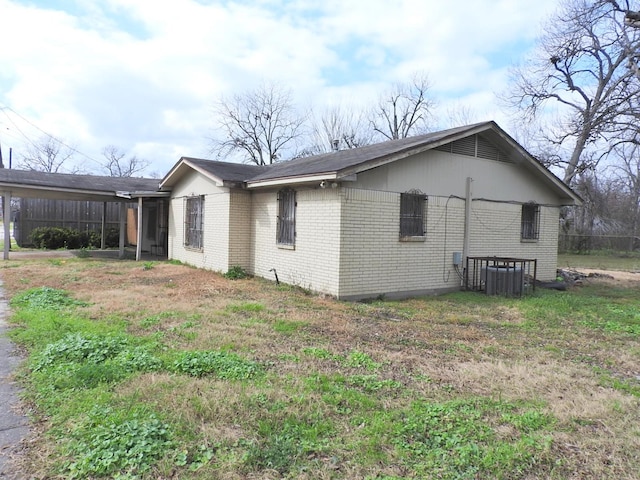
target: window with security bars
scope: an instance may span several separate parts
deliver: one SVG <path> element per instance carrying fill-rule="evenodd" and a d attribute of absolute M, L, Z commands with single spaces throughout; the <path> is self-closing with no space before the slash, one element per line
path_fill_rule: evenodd
<path fill-rule="evenodd" d="M 295 245 L 295 222 L 296 200 L 296 192 L 292 189 L 283 189 L 278 192 L 278 206 L 277 229 L 277 244 L 284 245 Z"/>
<path fill-rule="evenodd" d="M 400 237 L 417 237 L 426 235 L 426 227 L 425 217 L 427 196 L 421 192 L 417 191 L 410 191 L 401 194 L 400 201 Z"/>
<path fill-rule="evenodd" d="M 184 245 L 191 248 L 199 249 L 203 248 L 204 204 L 204 196 L 194 196 L 185 198 L 185 214 Z"/>
<path fill-rule="evenodd" d="M 522 204 L 521 225 L 521 240 L 537 240 L 539 237 L 540 209 L 539 205 L 532 203 Z"/>

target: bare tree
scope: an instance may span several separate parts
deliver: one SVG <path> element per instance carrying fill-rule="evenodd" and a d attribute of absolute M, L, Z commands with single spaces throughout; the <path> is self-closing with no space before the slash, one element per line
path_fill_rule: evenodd
<path fill-rule="evenodd" d="M 452 128 L 471 124 L 479 122 L 479 115 L 467 105 L 460 103 L 452 103 L 446 110 L 443 123 L 445 128 Z"/>
<path fill-rule="evenodd" d="M 131 177 L 143 171 L 149 166 L 150 162 L 139 158 L 135 155 L 130 156 L 126 158 L 126 153 L 122 151 L 114 145 L 107 145 L 102 151 L 102 153 L 105 158 L 105 162 L 102 166 L 105 171 L 112 177 Z"/>
<path fill-rule="evenodd" d="M 626 198 L 621 213 L 621 217 L 629 228 L 628 234 L 632 237 L 630 248 L 633 249 L 633 238 L 638 235 L 638 231 L 640 227 L 640 144 L 628 143 L 617 147 L 617 157 L 620 161 L 616 164 L 614 168 L 616 176 L 616 191 L 624 194 Z"/>
<path fill-rule="evenodd" d="M 624 22 L 627 27 L 631 28 L 640 29 L 640 11 L 635 11 L 631 10 L 630 0 L 626 0 L 618 2 L 615 0 L 608 0 L 613 6 L 615 10 L 624 13 Z M 628 47 L 629 60 L 630 66 L 634 71 L 637 78 L 640 79 L 640 52 L 632 50 L 633 46 L 629 43 L 629 38 L 625 32 L 624 40 L 625 40 Z"/>
<path fill-rule="evenodd" d="M 429 96 L 430 82 L 427 75 L 422 73 L 416 73 L 409 82 L 395 84 L 390 90 L 381 95 L 377 106 L 371 114 L 370 121 L 373 131 L 389 140 L 405 138 L 413 134 L 424 133 L 427 129 L 431 111 L 435 103 Z"/>
<path fill-rule="evenodd" d="M 224 157 L 230 154 L 240 154 L 245 161 L 259 165 L 271 164 L 279 160 L 286 149 L 294 149 L 296 141 L 302 134 L 305 118 L 295 112 L 292 103 L 291 92 L 272 84 L 263 84 L 254 90 L 236 95 L 230 99 L 222 98 L 215 107 L 221 139 L 212 139 L 212 151 L 219 157 Z"/>
<path fill-rule="evenodd" d="M 58 173 L 62 171 L 65 164 L 72 157 L 75 152 L 72 148 L 66 146 L 59 141 L 49 136 L 44 136 L 30 146 L 27 151 L 18 162 L 18 166 L 29 170 L 53 173 Z M 75 172 L 77 168 L 72 168 L 71 171 Z"/>
<path fill-rule="evenodd" d="M 613 7 L 610 0 L 568 0 L 549 22 L 539 42 L 536 57 L 526 65 L 513 70 L 513 89 L 507 101 L 523 115 L 525 123 L 537 120 L 549 114 L 549 107 L 557 107 L 557 115 L 544 130 L 547 144 L 568 151 L 562 164 L 564 181 L 571 184 L 580 173 L 596 166 L 601 158 L 617 143 L 625 141 L 626 130 L 636 124 L 640 115 L 640 105 L 638 101 L 640 86 L 628 64 L 630 51 L 638 51 L 640 44 L 638 32 L 626 32 L 624 28 L 624 15 Z M 587 149 L 607 145 L 598 155 L 587 155 Z"/>
<path fill-rule="evenodd" d="M 322 114 L 311 121 L 311 145 L 300 153 L 300 156 L 305 156 L 326 153 L 331 151 L 356 148 L 373 143 L 373 132 L 368 127 L 364 112 L 360 112 L 356 109 L 337 106 L 326 110 Z"/>

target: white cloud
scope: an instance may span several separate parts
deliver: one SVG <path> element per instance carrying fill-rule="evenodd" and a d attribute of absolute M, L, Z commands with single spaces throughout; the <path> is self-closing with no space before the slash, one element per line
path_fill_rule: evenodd
<path fill-rule="evenodd" d="M 9 106 L 39 127 L 99 160 L 102 147 L 112 144 L 153 161 L 156 171 L 166 170 L 182 155 L 205 156 L 213 122 L 211 106 L 222 95 L 242 92 L 267 79 L 291 88 L 301 108 L 335 103 L 366 104 L 391 82 L 406 79 L 417 70 L 428 72 L 442 108 L 451 103 L 466 104 L 471 110 L 499 115 L 492 93 L 505 87 L 507 64 L 531 44 L 539 29 L 539 21 L 556 5 L 554 0 L 531 2 L 464 0 L 454 4 L 432 0 L 356 0 L 236 1 L 78 0 L 65 10 L 56 9 L 57 1 L 25 4 L 17 0 L 0 0 L 2 19 L 0 59 L 0 104 Z M 25 140 L 6 113 L 0 116 L 0 142 L 20 148 Z M 23 122 L 21 130 L 30 138 L 40 132 Z"/>

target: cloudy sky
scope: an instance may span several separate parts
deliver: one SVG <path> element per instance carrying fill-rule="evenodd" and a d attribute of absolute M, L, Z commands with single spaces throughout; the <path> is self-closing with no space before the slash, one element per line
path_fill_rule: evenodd
<path fill-rule="evenodd" d="M 539 32 L 542 21 L 554 10 L 558 1 L 464 0 L 453 2 L 433 0 L 0 0 L 0 141 L 6 164 L 9 146 L 14 150 L 14 162 L 46 133 L 76 149 L 74 160 L 86 173 L 99 173 L 103 147 L 111 145 L 152 162 L 146 173 L 164 174 L 181 156 L 208 157 L 210 137 L 215 136 L 213 106 L 221 97 L 245 92 L 266 81 L 291 89 L 298 108 L 319 111 L 331 105 L 366 106 L 394 82 L 406 81 L 417 71 L 427 72 L 432 83 L 432 95 L 438 102 L 436 116 L 443 127 L 449 125 L 448 112 L 464 107 L 472 113 L 474 121 L 494 119 L 509 131 L 508 121 L 494 97 L 506 87 L 509 66 L 524 59 Z"/>

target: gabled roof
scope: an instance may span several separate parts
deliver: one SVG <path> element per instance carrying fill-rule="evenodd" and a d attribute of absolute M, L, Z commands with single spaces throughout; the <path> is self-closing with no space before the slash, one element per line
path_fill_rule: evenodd
<path fill-rule="evenodd" d="M 188 169 L 193 168 L 221 185 L 254 188 L 326 180 L 338 180 L 345 181 L 354 180 L 358 173 L 417 154 L 475 135 L 479 135 L 498 148 L 504 156 L 504 160 L 525 168 L 548 185 L 562 197 L 573 203 L 581 203 L 579 196 L 507 134 L 494 121 L 489 121 L 371 145 L 290 160 L 266 166 L 259 166 L 190 158 L 182 158 L 165 177 L 161 183 L 161 188 L 171 188 Z"/>
<path fill-rule="evenodd" d="M 342 150 L 314 156 L 301 158 L 274 164 L 265 172 L 246 181 L 250 185 L 256 185 L 268 180 L 283 179 L 298 177 L 335 174 L 339 177 L 367 170 L 376 166 L 430 149 L 461 137 L 471 135 L 479 127 L 493 122 L 483 123 L 450 129 L 402 139 L 387 141 L 358 148 Z"/>
<path fill-rule="evenodd" d="M 171 188 L 182 176 L 186 172 L 190 169 L 196 170 L 219 185 L 230 186 L 239 186 L 244 183 L 248 179 L 260 174 L 270 167 L 217 161 L 186 157 L 182 157 L 165 176 L 160 183 L 160 188 Z"/>
<path fill-rule="evenodd" d="M 11 191 L 15 197 L 29 197 L 105 201 L 120 199 L 124 195 L 129 197 L 136 196 L 153 196 L 158 194 L 159 186 L 159 181 L 155 179 L 127 177 L 115 177 L 54 173 L 1 168 L 0 173 L 0 190 Z"/>

